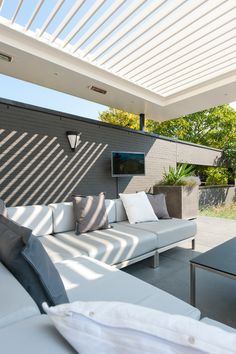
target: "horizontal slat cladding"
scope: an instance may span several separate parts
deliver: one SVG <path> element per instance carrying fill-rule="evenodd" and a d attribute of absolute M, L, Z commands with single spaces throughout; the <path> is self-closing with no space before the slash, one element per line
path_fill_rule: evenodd
<path fill-rule="evenodd" d="M 149 191 L 155 183 L 161 179 L 164 167 L 175 166 L 177 161 L 184 160 L 187 155 L 192 162 L 191 151 L 201 151 L 201 149 L 184 145 L 171 141 L 160 139 L 154 136 L 145 135 L 94 123 L 81 118 L 75 119 L 70 119 L 62 113 L 58 114 L 40 109 L 35 110 L 30 106 L 22 107 L 0 103 L 0 156 L 1 160 L 0 171 L 0 197 L 4 199 L 8 206 L 38 204 L 47 204 L 51 202 L 68 201 L 72 193 L 86 194 L 95 194 L 105 190 L 107 198 L 116 198 L 117 187 L 119 192 L 134 192 L 142 190 Z M 142 176 L 119 178 L 117 186 L 117 179 L 111 176 L 111 151 L 130 151 L 145 152 L 146 158 L 146 175 Z M 67 130 L 75 130 L 81 133 L 81 140 L 76 152 L 71 152 L 66 135 Z M 218 157 L 218 152 L 203 150 L 205 155 Z"/>

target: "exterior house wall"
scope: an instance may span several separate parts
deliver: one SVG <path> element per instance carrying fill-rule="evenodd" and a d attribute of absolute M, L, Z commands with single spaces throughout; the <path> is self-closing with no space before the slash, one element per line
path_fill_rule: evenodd
<path fill-rule="evenodd" d="M 1 160 L 0 169 L 0 198 L 4 199 L 8 206 L 38 204 L 47 204 L 51 202 L 68 201 L 72 193 L 87 194 L 95 194 L 105 190 L 107 198 L 115 198 L 118 192 L 134 192 L 142 190 L 148 191 L 158 181 L 162 178 L 163 169 L 175 165 L 180 161 L 186 161 L 190 163 L 200 162 L 202 156 L 206 165 L 216 165 L 220 154 L 219 150 L 183 143 L 149 134 L 130 130 L 83 118 L 2 99 L 0 103 L 0 156 Z M 110 160 L 111 151 L 145 151 L 146 176 L 129 177 L 116 179 L 111 177 Z M 78 149 L 74 153 L 70 149 L 66 135 L 67 130 L 75 130 L 81 132 L 81 139 Z"/>
<path fill-rule="evenodd" d="M 193 144 L 192 146 L 185 144 L 176 144 L 177 146 L 177 162 L 188 162 L 192 164 L 198 165 L 209 166 L 217 166 L 221 164 L 221 157 L 222 153 L 221 150 L 211 149 L 213 150 L 207 149 L 204 147 L 199 145 L 199 146 Z"/>

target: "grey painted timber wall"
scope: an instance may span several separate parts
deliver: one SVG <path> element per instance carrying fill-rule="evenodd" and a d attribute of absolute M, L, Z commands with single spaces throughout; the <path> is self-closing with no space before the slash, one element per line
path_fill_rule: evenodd
<path fill-rule="evenodd" d="M 63 113 L 1 99 L 0 104 L 0 197 L 4 199 L 8 206 L 19 205 L 42 204 L 70 200 L 71 193 L 88 194 L 95 194 L 101 191 L 105 191 L 108 199 L 116 197 L 117 187 L 120 192 L 134 192 L 142 190 L 148 191 L 162 176 L 163 169 L 182 161 L 192 163 L 209 165 L 217 165 L 221 155 L 221 151 L 191 144 L 178 142 L 158 136 L 113 126 L 103 123 Z M 143 151 L 146 155 L 146 173 L 145 177 L 119 178 L 117 186 L 117 180 L 111 177 L 110 162 L 111 151 Z M 76 130 L 81 132 L 81 139 L 77 152 L 71 152 L 66 135 L 66 130 Z"/>

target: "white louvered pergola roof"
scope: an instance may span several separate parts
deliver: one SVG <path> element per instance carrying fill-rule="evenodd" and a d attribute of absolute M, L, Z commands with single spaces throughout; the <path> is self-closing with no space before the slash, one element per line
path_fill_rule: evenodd
<path fill-rule="evenodd" d="M 236 100 L 236 0 L 0 0 L 0 52 L 13 57 L 12 62 L 0 61 L 0 72 L 12 76 L 97 102 L 134 113 L 145 113 L 148 118 L 164 120 Z M 91 91 L 91 85 L 105 90 L 107 94 Z"/>

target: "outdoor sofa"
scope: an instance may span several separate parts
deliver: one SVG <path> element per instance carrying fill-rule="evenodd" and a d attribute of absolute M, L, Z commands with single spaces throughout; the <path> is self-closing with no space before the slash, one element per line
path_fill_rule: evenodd
<path fill-rule="evenodd" d="M 8 209 L 8 217 L 18 223 L 31 229 L 36 237 L 37 236 L 54 262 L 60 260 L 65 260 L 83 255 L 99 260 L 107 264 L 121 268 L 146 258 L 153 257 L 153 267 L 159 266 L 159 254 L 164 251 L 175 246 L 182 241 L 191 240 L 193 249 L 197 229 L 195 220 L 185 220 L 173 218 L 169 219 L 162 219 L 155 222 L 145 222 L 134 224 L 128 223 L 127 216 L 121 199 L 106 199 L 105 202 L 108 218 L 110 228 L 83 233 L 78 236 L 75 233 L 75 222 L 72 202 L 55 203 L 47 205 L 41 205 L 10 207 Z"/>
<path fill-rule="evenodd" d="M 59 273 L 65 287 L 70 302 L 77 301 L 116 301 L 136 304 L 172 314 L 179 314 L 196 320 L 200 320 L 200 311 L 179 299 L 116 268 L 125 266 L 126 262 L 138 260 L 155 254 L 166 247 L 188 238 L 192 239 L 196 230 L 193 222 L 180 220 L 183 227 L 182 236 L 178 238 L 173 231 L 174 225 L 177 231 L 181 230 L 177 220 L 164 220 L 160 222 L 159 234 L 151 231 L 145 223 L 139 228 L 128 225 L 120 201 L 114 200 L 107 200 L 106 205 L 108 209 L 109 220 L 113 227 L 108 234 L 103 232 L 109 230 L 103 230 L 91 233 L 91 238 L 87 235 L 74 236 L 74 221 L 71 203 L 60 203 L 47 206 L 25 206 L 8 208 L 8 217 L 32 229 L 34 234 L 41 242 L 45 248 Z M 36 303 L 11 273 L 0 262 L 0 281 L 2 285 L 0 296 L 0 332 L 1 352 L 5 354 L 22 353 L 53 354 L 75 353 L 74 349 L 58 334 L 47 315 L 40 313 Z M 187 235 L 186 223 L 191 225 L 190 231 Z M 164 228 L 169 242 L 164 242 Z M 141 237 L 147 241 L 142 245 Z M 208 323 L 219 324 L 207 319 Z M 175 233 L 180 235 L 180 231 Z M 118 242 L 118 233 L 120 237 Z M 141 242 L 141 246 L 137 243 Z"/>
<path fill-rule="evenodd" d="M 56 262 L 55 265 L 63 281 L 70 302 L 81 300 L 82 301 L 115 301 L 126 302 L 152 308 L 170 313 L 191 317 L 197 320 L 200 318 L 200 311 L 188 304 L 161 290 L 138 279 L 122 271 L 86 256 L 80 256 L 71 260 Z M 0 264 L 0 282 L 5 285 L 1 288 L 0 299 L 0 332 L 1 352 L 5 354 L 16 354 L 14 353 L 35 354 L 54 354 L 74 353 L 74 351 L 60 336 L 54 328 L 48 316 L 40 313 L 36 305 L 31 297 L 6 268 Z"/>

